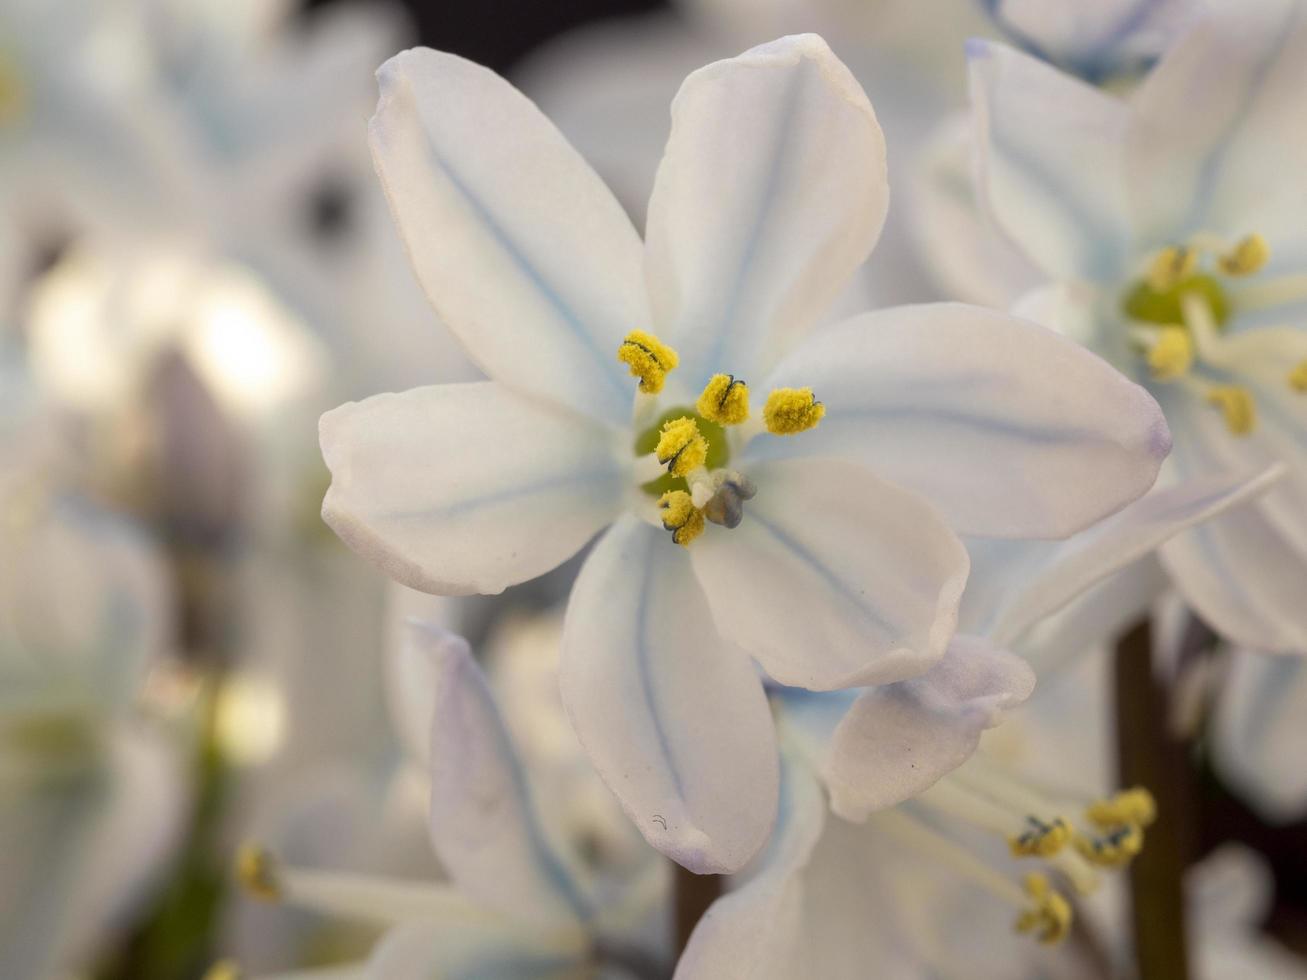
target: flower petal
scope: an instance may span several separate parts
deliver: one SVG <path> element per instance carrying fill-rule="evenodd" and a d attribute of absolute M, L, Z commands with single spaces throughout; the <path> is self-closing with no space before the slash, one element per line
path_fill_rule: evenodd
<path fill-rule="evenodd" d="M 982 731 L 997 724 L 1003 712 L 1025 701 L 1034 689 L 1035 674 L 1024 660 L 979 638 L 958 635 L 938 664 L 919 678 L 867 690 L 861 694 L 834 733 L 823 771 L 833 811 L 844 819 L 859 822 L 875 811 L 901 803 L 919 794 L 967 760 L 976 749 Z"/>
<path fill-rule="evenodd" d="M 746 655 L 719 637 L 686 554 L 664 532 L 629 515 L 621 518 L 596 546 L 578 577 L 566 615 L 560 682 L 565 705 L 580 740 L 598 771 L 650 844 L 690 870 L 700 873 L 732 873 L 744 865 L 764 843 L 774 822 L 778 775 L 773 725 L 760 680 Z"/>
<path fill-rule="evenodd" d="M 1129 235 L 1122 160 L 1127 113 L 1124 104 L 1038 60 L 1001 44 L 975 40 L 968 43 L 980 197 L 1001 230 L 1023 249 L 1030 260 L 1054 278 L 1106 278 L 1115 273 L 1118 256 Z"/>
<path fill-rule="evenodd" d="M 765 457 L 799 455 L 851 457 L 891 481 L 927 497 L 959 533 L 1003 537 L 1063 537 L 1093 523 L 1140 496 L 1152 485 L 1171 444 L 1165 420 L 1153 397 L 1094 355 L 1053 332 L 998 311 L 947 303 L 903 307 L 866 314 L 821 332 L 787 358 L 770 377 L 768 386 L 811 386 L 827 408 L 819 427 L 794 440 L 760 436 L 748 452 Z"/>
<path fill-rule="evenodd" d="M 540 825 L 526 774 L 483 677 L 465 644 L 450 643 L 448 632 L 416 624 L 411 639 L 424 645 L 431 662 L 435 694 L 431 738 L 431 801 L 429 825 L 435 851 L 461 891 L 512 918 L 542 926 L 568 926 L 587 919 L 593 911 L 565 857 L 565 852 L 550 839 L 550 829 Z"/>
<path fill-rule="evenodd" d="M 1294 0 L 1252 0 L 1223 9 L 1219 4 L 1182 37 L 1143 82 L 1132 98 L 1128 145 L 1131 205 L 1145 244 L 1162 244 L 1192 231 L 1205 230 L 1240 236 L 1256 230 L 1272 242 L 1302 239 L 1300 213 L 1305 202 L 1302 175 L 1307 166 L 1307 127 L 1300 126 L 1301 94 L 1307 83 L 1307 10 Z"/>
<path fill-rule="evenodd" d="M 988 585 L 991 611 L 986 615 L 974 604 L 971 588 L 964 598 L 964 613 L 970 628 L 980 629 L 996 644 L 1010 647 L 1038 622 L 1058 610 L 1097 583 L 1149 553 L 1180 532 L 1261 495 L 1283 476 L 1283 467 L 1271 467 L 1255 475 L 1216 473 L 1148 494 L 1119 513 L 1064 542 L 1001 542 L 1001 549 L 986 548 L 984 558 L 973 551 L 973 581 Z"/>
<path fill-rule="evenodd" d="M 714 902 L 695 928 L 675 971 L 674 980 L 758 980 L 762 978 L 791 978 L 805 975 L 807 964 L 803 961 L 804 890 L 801 876 L 826 826 L 825 801 L 813 773 L 805 767 L 787 759 L 782 771 L 779 813 L 775 832 L 767 848 L 752 866 L 752 874 L 742 886 Z"/>
<path fill-rule="evenodd" d="M 1221 772 L 1259 812 L 1275 822 L 1287 822 L 1300 818 L 1307 809 L 1307 767 L 1302 766 L 1302 740 L 1301 721 L 1307 708 L 1307 661 L 1300 657 L 1277 657 L 1241 650 L 1233 656 L 1230 671 L 1223 684 L 1216 718 L 1215 759 Z"/>
<path fill-rule="evenodd" d="M 759 492 L 746 506 L 742 524 L 730 531 L 713 528 L 688 549 L 720 632 L 752 654 L 776 681 L 792 686 L 824 691 L 898 680 L 924 672 L 942 655 L 953 630 L 969 563 L 963 546 L 925 501 L 878 479 L 861 468 L 839 460 L 815 459 L 769 462 L 746 468 Z"/>
<path fill-rule="evenodd" d="M 618 512 L 623 486 L 611 432 L 568 411 L 535 401 L 492 382 L 426 387 L 345 404 L 325 414 L 319 426 L 323 455 L 333 480 L 323 504 L 323 518 L 347 544 L 403 584 L 424 591 L 450 595 L 491 594 L 544 573 L 571 556 Z"/>
<path fill-rule="evenodd" d="M 642 245 L 625 212 L 596 175 L 530 101 L 493 72 L 453 55 L 415 48 L 388 60 L 377 73 L 382 95 L 369 128 L 375 163 L 419 278 L 438 313 L 489 376 L 512 387 L 546 396 L 603 420 L 629 414 L 634 388 L 615 354 L 625 332 L 650 323 L 642 277 Z"/>
<path fill-rule="evenodd" d="M 435 923 L 423 921 L 403 924 L 390 929 L 375 948 L 362 975 L 367 980 L 554 980 L 572 980 L 591 975 L 585 965 L 590 951 L 581 933 L 542 934 L 525 931 L 508 924 Z"/>
<path fill-rule="evenodd" d="M 679 381 L 695 394 L 714 372 L 733 372 L 748 379 L 759 376 L 799 333 L 811 327 L 867 255 L 884 221 L 888 200 L 884 140 L 870 103 L 850 72 L 815 34 L 783 38 L 702 69 L 689 76 L 673 104 L 673 127 L 649 205 L 646 270 L 657 332 L 680 353 Z"/>

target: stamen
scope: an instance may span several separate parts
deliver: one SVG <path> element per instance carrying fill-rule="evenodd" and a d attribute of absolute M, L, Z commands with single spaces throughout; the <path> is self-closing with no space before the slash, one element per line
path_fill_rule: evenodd
<path fill-rule="evenodd" d="M 1086 809 L 1086 815 L 1092 822 L 1101 827 L 1106 828 L 1125 823 L 1135 823 L 1143 827 L 1149 826 L 1156 820 L 1156 803 L 1150 791 L 1143 787 L 1133 787 L 1127 790 L 1122 791 L 1107 799 L 1095 801 Z"/>
<path fill-rule="evenodd" d="M 814 428 L 825 414 L 825 406 L 820 402 L 815 401 L 812 389 L 807 387 L 799 389 L 787 388 L 776 389 L 770 393 L 764 407 L 764 420 L 767 430 L 774 435 L 792 435 Z"/>
<path fill-rule="evenodd" d="M 214 963 L 203 975 L 203 980 L 240 980 L 243 974 L 235 960 L 229 959 L 224 959 Z"/>
<path fill-rule="evenodd" d="M 240 884 L 250 895 L 263 901 L 276 902 L 282 898 L 282 889 L 278 879 L 276 861 L 268 850 L 256 844 L 248 843 L 241 846 L 237 853 L 235 865 L 236 876 Z"/>
<path fill-rule="evenodd" d="M 1194 274 L 1197 268 L 1198 254 L 1196 250 L 1183 246 L 1168 246 L 1160 251 L 1151 262 L 1145 277 L 1147 284 L 1157 293 L 1166 293 Z"/>
<path fill-rule="evenodd" d="M 1071 827 L 1062 817 L 1056 817 L 1050 822 L 1044 822 L 1034 816 L 1027 816 L 1027 822 L 1029 829 L 1019 834 L 1010 836 L 1007 841 L 1014 857 L 1031 856 L 1049 858 L 1058 854 L 1072 838 Z"/>
<path fill-rule="evenodd" d="M 1143 849 L 1144 835 L 1142 827 L 1136 823 L 1131 822 L 1122 824 L 1097 837 L 1080 834 L 1075 835 L 1074 845 L 1078 853 L 1092 864 L 1102 867 L 1115 868 L 1124 867 Z"/>
<path fill-rule="evenodd" d="M 1172 381 L 1186 375 L 1192 366 L 1195 354 L 1193 342 L 1187 330 L 1180 326 L 1166 326 L 1157 331 L 1155 340 L 1148 350 L 1146 359 L 1153 378 L 1160 382 Z"/>
<path fill-rule="evenodd" d="M 707 458 L 708 444 L 701 434 L 694 419 L 685 416 L 664 422 L 655 452 L 658 461 L 668 467 L 668 471 L 674 476 L 682 477 L 703 466 Z"/>
<path fill-rule="evenodd" d="M 659 506 L 663 512 L 662 522 L 664 529 L 672 532 L 673 542 L 686 547 L 705 530 L 704 512 L 695 506 L 689 493 L 681 490 L 675 490 L 663 494 L 659 501 Z"/>
<path fill-rule="evenodd" d="M 1023 879 L 1024 889 L 1033 904 L 1021 913 L 1015 923 L 1016 930 L 1023 933 L 1034 933 L 1039 942 L 1050 945 L 1060 943 L 1069 934 L 1073 911 L 1066 899 L 1051 886 L 1044 874 L 1030 873 Z"/>
<path fill-rule="evenodd" d="M 1219 257 L 1217 261 L 1218 268 L 1226 275 L 1235 277 L 1251 275 L 1259 271 L 1268 261 L 1270 254 L 1269 245 L 1260 234 L 1253 233 L 1244 237 L 1229 251 Z"/>
<path fill-rule="evenodd" d="M 695 405 L 699 416 L 723 425 L 736 425 L 745 421 L 749 416 L 748 385 L 731 375 L 717 374 L 710 379 Z"/>
<path fill-rule="evenodd" d="M 1255 427 L 1257 419 L 1255 402 L 1252 395 L 1247 389 L 1237 385 L 1222 385 L 1211 388 L 1207 393 L 1207 402 L 1222 410 L 1228 430 L 1235 435 L 1245 435 L 1251 432 Z"/>
<path fill-rule="evenodd" d="M 652 334 L 639 330 L 634 330 L 627 334 L 617 353 L 618 359 L 628 365 L 632 376 L 640 379 L 639 390 L 647 394 L 657 394 L 662 391 L 667 373 L 674 369 L 680 362 L 677 353 Z"/>
<path fill-rule="evenodd" d="M 1307 360 L 1296 366 L 1290 373 L 1288 377 L 1288 383 L 1294 390 L 1300 393 L 1307 393 Z"/>

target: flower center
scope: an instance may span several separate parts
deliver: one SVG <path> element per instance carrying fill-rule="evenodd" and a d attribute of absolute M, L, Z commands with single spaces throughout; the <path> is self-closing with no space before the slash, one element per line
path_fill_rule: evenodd
<path fill-rule="evenodd" d="M 1150 258 L 1142 275 L 1129 286 L 1121 298 L 1122 311 L 1131 322 L 1130 339 L 1145 361 L 1154 382 L 1177 383 L 1195 388 L 1207 403 L 1219 411 L 1232 435 L 1247 435 L 1257 427 L 1257 403 L 1249 387 L 1238 383 L 1205 384 L 1194 378 L 1193 370 L 1197 364 L 1212 368 L 1222 375 L 1238 372 L 1238 366 L 1223 333 L 1232 311 L 1299 301 L 1307 297 L 1307 278 L 1301 276 L 1272 281 L 1241 289 L 1235 281 L 1253 276 L 1263 269 L 1271 254 L 1266 240 L 1259 234 L 1249 234 L 1231 246 L 1215 235 L 1204 233 L 1194 236 L 1187 244 L 1166 246 Z M 1285 379 L 1291 390 L 1307 393 L 1307 362 L 1287 365 Z"/>
<path fill-rule="evenodd" d="M 748 384 L 731 374 L 715 374 L 708 382 L 692 407 L 680 405 L 662 410 L 653 422 L 638 433 L 632 446 L 636 457 L 666 470 L 658 476 L 641 480 L 640 489 L 657 499 L 662 522 L 677 544 L 686 545 L 702 534 L 708 521 L 732 529 L 742 521 L 744 503 L 755 496 L 756 488 L 746 476 L 729 468 L 732 438 L 727 428 L 736 429 L 735 443 L 740 446 L 763 431 L 780 436 L 795 435 L 817 426 L 826 411 L 809 388 L 772 390 L 759 417 L 751 412 Z M 679 363 L 677 352 L 646 331 L 631 331 L 617 350 L 617 359 L 627 364 L 642 396 L 656 398 L 663 390 L 667 376 Z"/>

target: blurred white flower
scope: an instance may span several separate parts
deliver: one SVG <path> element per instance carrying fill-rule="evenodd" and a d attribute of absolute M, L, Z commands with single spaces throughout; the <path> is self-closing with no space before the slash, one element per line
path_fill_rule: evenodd
<path fill-rule="evenodd" d="M 1176 439 L 1170 469 L 1176 479 L 1285 461 L 1288 477 L 1261 499 L 1167 543 L 1160 557 L 1193 609 L 1223 634 L 1246 646 L 1281 652 L 1307 652 L 1307 615 L 1299 584 L 1307 579 L 1307 458 L 1302 451 L 1307 425 L 1307 286 L 1301 213 L 1307 197 L 1307 140 L 1300 124 L 1300 93 L 1307 84 L 1307 15 L 1299 3 L 1262 0 L 1222 8 L 1201 20 L 1173 46 L 1125 102 L 1002 45 L 978 43 L 971 50 L 981 195 L 996 224 L 1055 285 L 1030 295 L 1017 309 L 1060 327 L 1145 384 L 1160 401 Z"/>

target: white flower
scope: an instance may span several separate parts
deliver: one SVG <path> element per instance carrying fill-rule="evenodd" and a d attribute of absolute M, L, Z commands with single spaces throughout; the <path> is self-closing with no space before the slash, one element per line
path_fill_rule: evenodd
<path fill-rule="evenodd" d="M 1018 307 L 1062 327 L 1148 386 L 1161 403 L 1175 437 L 1173 472 L 1179 479 L 1223 469 L 1251 469 L 1284 459 L 1289 477 L 1260 500 L 1167 543 L 1161 558 L 1192 607 L 1223 634 L 1248 646 L 1282 652 L 1307 650 L 1307 609 L 1301 601 L 1301 583 L 1307 580 L 1307 393 L 1307 241 L 1302 220 L 1307 194 L 1307 136 L 1301 122 L 1301 94 L 1307 82 L 1307 8 L 1297 3 L 1263 0 L 1219 10 L 1188 31 L 1125 102 L 1001 45 L 977 43 L 971 49 L 981 197 L 998 225 L 1055 284 Z"/>
<path fill-rule="evenodd" d="M 1135 791 L 1095 803 L 1078 796 L 1090 774 L 1063 764 L 1055 783 L 1072 791 L 1050 791 L 995 753 L 976 752 L 981 735 L 1031 694 L 1035 678 L 1029 665 L 999 645 L 1021 648 L 1034 627 L 1144 557 L 1170 536 L 1265 491 L 1280 474 L 1274 469 L 1251 480 L 1215 479 L 1150 495 L 1089 531 L 1061 543 L 1003 543 L 1000 551 L 978 547 L 975 580 L 980 586 L 964 612 L 963 629 L 942 660 L 923 677 L 861 691 L 820 694 L 784 690 L 776 696 L 789 755 L 777 834 L 739 889 L 720 900 L 701 921 L 678 967 L 677 978 L 789 978 L 807 970 L 830 980 L 863 976 L 869 958 L 893 964 L 892 975 L 953 975 L 966 952 L 966 929 L 953 927 L 957 909 L 945 909 L 960 887 L 971 886 L 974 900 L 996 907 L 1044 942 L 1058 941 L 1070 926 L 1071 906 L 1039 871 L 1022 886 L 993 867 L 996 848 L 1008 849 L 1025 864 L 1055 870 L 1084 895 L 1097 889 L 1099 867 L 1118 867 L 1135 854 L 1150 818 L 1148 797 Z M 1010 976 L 1026 954 L 1007 949 L 974 965 L 978 976 Z M 1076 730 L 1063 741 L 1093 753 L 1092 733 Z M 983 906 L 970 912 L 993 927 L 991 912 Z M 953 887 L 931 883 L 943 871 Z M 986 947 L 1004 941 L 991 934 Z"/>
<path fill-rule="evenodd" d="M 408 586 L 441 593 L 496 592 L 556 567 L 609 524 L 583 565 L 566 615 L 562 695 L 584 747 L 649 841 L 694 871 L 737 870 L 765 840 L 775 812 L 776 758 L 767 702 L 750 658 L 780 683 L 823 690 L 896 680 L 924 672 L 945 652 L 968 562 L 954 531 L 1004 536 L 1063 536 L 1120 507 L 1150 486 L 1170 439 L 1151 399 L 1070 341 L 1001 313 L 952 305 L 911 307 L 863 316 L 802 338 L 871 247 L 887 207 L 881 135 L 865 95 L 818 37 L 785 38 L 691 74 L 674 104 L 673 130 L 654 190 L 644 246 L 614 199 L 534 107 L 495 75 L 456 57 L 416 49 L 386 63 L 372 137 L 378 168 L 421 280 L 441 316 L 493 381 L 429 387 L 346 405 L 322 417 L 322 451 L 334 477 L 322 513 L 343 540 Z M 747 403 L 768 391 L 762 418 Z"/>

